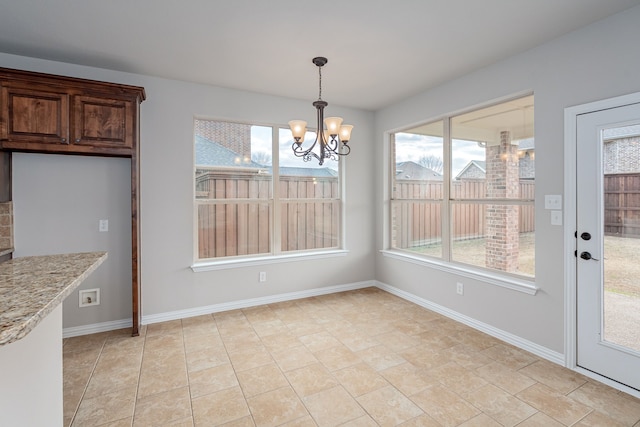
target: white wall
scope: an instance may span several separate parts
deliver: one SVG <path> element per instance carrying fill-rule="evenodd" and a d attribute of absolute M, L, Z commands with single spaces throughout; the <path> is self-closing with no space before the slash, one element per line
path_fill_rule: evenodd
<path fill-rule="evenodd" d="M 308 100 L 296 100 L 215 87 L 22 57 L 0 53 L 0 67 L 21 69 L 136 85 L 145 87 L 147 98 L 141 105 L 141 251 L 142 315 L 148 316 L 253 298 L 371 280 L 375 277 L 373 194 L 374 190 L 373 113 L 329 105 L 327 113 L 342 116 L 355 126 L 351 141 L 352 153 L 346 160 L 346 220 L 347 256 L 321 260 L 310 260 L 208 272 L 195 273 L 189 268 L 193 261 L 193 115 L 222 119 L 284 125 L 292 118 L 302 118 L 311 123 L 315 120 L 314 93 L 310 91 Z M 16 255 L 77 250 L 103 250 L 105 236 L 97 232 L 98 220 L 106 210 L 111 223 L 128 220 L 128 187 L 121 188 L 129 176 L 127 160 L 71 156 L 20 154 L 14 157 L 14 182 Z M 120 233 L 109 231 L 109 240 L 116 239 L 115 246 L 108 246 L 109 258 L 82 287 L 100 286 L 102 290 L 102 307 L 77 309 L 77 293 L 72 293 L 64 307 L 64 328 L 129 318 L 130 302 L 129 265 L 113 262 L 114 253 L 123 254 L 131 248 Z M 267 271 L 268 283 L 258 283 L 258 271 Z M 118 283 L 97 282 L 101 273 L 113 278 Z M 87 191 L 81 186 L 98 187 L 98 191 Z M 110 293 L 119 295 L 111 301 L 107 301 Z M 63 193 L 70 184 L 74 193 Z M 43 208 L 51 208 L 45 219 Z M 105 199 L 105 194 L 114 195 L 112 199 Z M 90 171 L 100 172 L 94 177 Z"/>
<path fill-rule="evenodd" d="M 536 180 L 536 283 L 541 288 L 536 297 L 492 285 L 378 255 L 376 265 L 376 276 L 378 280 L 560 353 L 564 352 L 564 314 L 563 310 L 564 274 L 563 256 L 565 252 L 562 227 L 550 225 L 550 214 L 544 207 L 544 194 L 563 194 L 563 113 L 565 107 L 639 91 L 640 56 L 636 42 L 640 39 L 640 6 L 629 10 L 576 31 L 556 40 L 425 92 L 378 112 L 376 116 L 376 164 L 389 165 L 388 147 L 383 138 L 383 133 L 513 94 L 532 90 L 535 96 Z M 376 185 L 386 190 L 377 194 L 376 244 L 379 249 L 386 248 L 388 185 L 387 176 L 376 176 Z M 465 293 L 463 297 L 456 295 L 455 281 L 464 281 Z"/>

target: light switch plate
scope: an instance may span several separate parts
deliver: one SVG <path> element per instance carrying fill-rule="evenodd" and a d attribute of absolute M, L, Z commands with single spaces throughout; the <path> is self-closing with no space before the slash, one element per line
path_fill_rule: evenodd
<path fill-rule="evenodd" d="M 558 211 L 555 210 L 551 211 L 551 225 L 562 225 L 562 211 Z"/>
<path fill-rule="evenodd" d="M 102 232 L 108 232 L 108 220 L 104 219 L 100 219 L 102 220 L 99 220 L 99 231 Z"/>

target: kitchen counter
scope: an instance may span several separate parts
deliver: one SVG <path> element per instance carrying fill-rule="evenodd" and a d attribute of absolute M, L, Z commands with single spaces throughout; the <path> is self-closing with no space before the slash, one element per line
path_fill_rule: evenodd
<path fill-rule="evenodd" d="M 0 263 L 0 347 L 21 339 L 28 334 L 69 295 L 77 288 L 79 284 L 107 258 L 107 252 L 93 252 L 42 256 L 19 257 Z"/>

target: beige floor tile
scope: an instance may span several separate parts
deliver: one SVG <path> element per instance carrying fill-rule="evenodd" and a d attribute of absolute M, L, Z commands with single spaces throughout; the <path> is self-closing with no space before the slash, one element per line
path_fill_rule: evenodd
<path fill-rule="evenodd" d="M 285 372 L 296 369 L 313 364 L 318 363 L 317 359 L 304 345 L 288 349 L 274 350 L 271 355 L 281 369 L 281 370 Z"/>
<path fill-rule="evenodd" d="M 279 368 L 275 363 L 270 363 L 272 364 L 265 365 L 237 373 L 238 380 L 244 393 L 245 397 L 250 397 L 270 391 L 284 387 L 289 386 L 289 383 Z"/>
<path fill-rule="evenodd" d="M 121 366 L 94 372 L 87 386 L 85 393 L 85 398 L 89 398 L 123 389 L 137 386 L 140 374 L 139 366 Z"/>
<path fill-rule="evenodd" d="M 334 347 L 342 345 L 342 343 L 332 335 L 325 331 L 308 335 L 300 336 L 299 339 L 312 353 L 314 353 Z"/>
<path fill-rule="evenodd" d="M 623 427 L 626 425 L 619 422 L 599 412 L 594 410 L 588 415 L 584 418 L 575 424 L 573 427 L 600 427 L 604 426 L 611 427 Z M 636 425 L 633 426 L 636 427 Z"/>
<path fill-rule="evenodd" d="M 357 332 L 351 335 L 336 336 L 344 345 L 352 351 L 356 352 L 370 348 L 380 345 L 380 342 L 374 338 L 365 336 Z"/>
<path fill-rule="evenodd" d="M 314 364 L 286 372 L 285 374 L 292 387 L 302 398 L 336 386 L 338 385 L 338 381 L 334 377 L 323 365 L 319 363 Z"/>
<path fill-rule="evenodd" d="M 493 362 L 476 369 L 475 373 L 489 382 L 497 386 L 511 394 L 515 394 L 537 383 L 531 378 L 505 366 L 497 362 Z"/>
<path fill-rule="evenodd" d="M 519 370 L 520 373 L 528 376 L 536 381 L 546 385 L 562 394 L 566 395 L 577 388 L 586 383 L 587 379 L 581 375 L 551 362 L 543 360 L 540 360 Z"/>
<path fill-rule="evenodd" d="M 337 386 L 306 397 L 303 400 L 305 405 L 318 426 L 334 426 L 356 419 L 366 414 L 361 406 L 340 386 Z"/>
<path fill-rule="evenodd" d="M 374 288 L 364 289 L 143 326 L 139 337 L 130 337 L 130 329 L 64 339 L 64 424 L 119 427 L 136 425 L 253 427 L 257 424 L 302 427 L 340 423 L 345 426 L 395 425 L 400 418 L 404 427 L 460 425 L 464 427 L 510 425 L 520 421 L 519 427 L 556 426 L 563 423 L 589 427 L 640 427 L 640 401 L 464 325 Z M 422 412 L 411 418 L 411 404 Z M 314 418 L 306 411 L 313 407 Z M 366 403 L 369 415 L 362 406 Z"/>
<path fill-rule="evenodd" d="M 428 369 L 432 369 L 450 362 L 450 360 L 442 350 L 437 350 L 431 349 L 423 345 L 422 345 L 399 352 L 400 356 L 417 367 Z"/>
<path fill-rule="evenodd" d="M 183 387 L 149 396 L 138 400 L 136 404 L 134 416 L 134 427 L 152 426 L 163 425 L 175 422 L 182 422 L 186 419 L 191 420 L 191 399 L 188 387 Z"/>
<path fill-rule="evenodd" d="M 476 369 L 495 362 L 493 359 L 483 354 L 477 349 L 464 343 L 441 350 L 441 353 L 445 355 L 450 361 L 453 361 L 468 369 Z"/>
<path fill-rule="evenodd" d="M 441 427 L 441 424 L 436 421 L 428 415 L 423 413 L 422 415 L 418 416 L 400 424 L 399 423 L 399 427 Z"/>
<path fill-rule="evenodd" d="M 213 367 L 188 373 L 188 381 L 192 398 L 198 397 L 226 389 L 238 386 L 238 381 L 235 372 L 230 364 L 224 364 Z"/>
<path fill-rule="evenodd" d="M 345 346 L 341 344 L 337 346 L 315 352 L 314 353 L 315 357 L 328 369 L 332 372 L 338 370 L 360 363 L 361 361 L 360 357 Z"/>
<path fill-rule="evenodd" d="M 379 346 L 372 347 L 356 352 L 357 355 L 365 362 L 371 366 L 374 370 L 379 371 L 408 362 L 404 358 L 390 349 L 383 345 L 377 345 Z"/>
<path fill-rule="evenodd" d="M 269 336 L 282 334 L 286 334 L 290 333 L 289 329 L 283 321 L 277 318 L 274 313 L 274 319 L 266 321 L 255 321 L 251 322 L 252 326 L 259 337 L 264 338 Z"/>
<path fill-rule="evenodd" d="M 640 400 L 621 393 L 603 384 L 597 384 L 590 380 L 567 396 L 583 404 L 591 407 L 605 415 L 625 425 L 633 425 L 640 420 Z"/>
<path fill-rule="evenodd" d="M 340 370 L 333 373 L 335 377 L 340 383 L 353 397 L 357 397 L 375 390 L 389 385 L 389 383 L 378 373 L 365 363 L 360 363 Z"/>
<path fill-rule="evenodd" d="M 184 335 L 184 348 L 186 353 L 188 354 L 206 349 L 224 351 L 226 351 L 224 344 L 220 336 L 216 331 L 216 333 L 193 335 Z"/>
<path fill-rule="evenodd" d="M 192 399 L 192 408 L 194 420 L 196 426 L 217 426 L 246 417 L 250 414 L 247 404 L 239 386 L 237 386 Z"/>
<path fill-rule="evenodd" d="M 342 424 L 339 426 L 344 427 L 377 427 L 378 425 L 369 415 L 365 415 L 360 417 Z"/>
<path fill-rule="evenodd" d="M 144 349 L 147 353 L 178 352 L 184 350 L 184 339 L 182 333 L 172 332 L 170 334 L 164 335 L 147 336 L 145 339 Z"/>
<path fill-rule="evenodd" d="M 256 426 L 261 427 L 271 427 L 280 425 L 300 418 L 308 415 L 307 411 L 297 395 L 289 386 L 279 389 L 264 393 L 247 399 L 248 404 Z"/>
<path fill-rule="evenodd" d="M 186 386 L 188 385 L 186 366 L 170 369 L 157 368 L 159 369 L 142 370 L 140 377 L 138 388 L 138 399 L 157 393 L 166 391 Z"/>
<path fill-rule="evenodd" d="M 378 341 L 385 346 L 395 352 L 399 352 L 419 345 L 422 341 L 420 339 L 414 336 L 411 336 L 399 331 L 395 331 L 382 334 L 374 337 Z"/>
<path fill-rule="evenodd" d="M 502 364 L 512 369 L 517 370 L 529 365 L 539 360 L 539 359 L 527 352 L 516 348 L 507 344 L 500 343 L 482 351 L 481 354 L 485 355 Z"/>
<path fill-rule="evenodd" d="M 85 368 L 89 369 L 93 369 L 97 363 L 102 347 L 101 345 L 99 348 L 93 349 L 87 349 L 79 350 L 71 352 L 67 352 L 63 354 L 64 361 L 67 365 L 76 369 Z"/>
<path fill-rule="evenodd" d="M 427 374 L 427 370 L 423 368 L 418 368 L 407 362 L 378 372 L 401 392 L 408 396 L 410 396 L 424 390 L 428 387 L 437 383 L 438 381 Z"/>
<path fill-rule="evenodd" d="M 189 353 L 186 353 L 186 362 L 188 371 L 193 372 L 218 366 L 231 363 L 226 351 L 226 350 L 216 347 L 212 348 L 204 348 L 200 350 Z"/>
<path fill-rule="evenodd" d="M 285 332 L 269 335 L 261 338 L 263 345 L 270 351 L 275 351 L 294 348 L 303 345 L 301 341 L 292 333 L 286 328 Z"/>
<path fill-rule="evenodd" d="M 145 350 L 142 360 L 141 367 L 142 372 L 149 370 L 167 369 L 171 370 L 180 369 L 186 365 L 186 357 L 183 349 L 172 349 L 165 351 L 149 351 Z"/>
<path fill-rule="evenodd" d="M 518 393 L 516 396 L 533 407 L 565 425 L 572 425 L 583 418 L 593 410 L 591 408 L 576 401 L 542 384 L 536 384 Z"/>
<path fill-rule="evenodd" d="M 224 427 L 255 427 L 255 424 L 252 416 L 248 416 L 232 421 L 231 421 L 222 425 Z"/>
<path fill-rule="evenodd" d="M 146 337 L 149 337 L 168 334 L 176 332 L 182 333 L 182 320 L 179 319 L 157 323 L 147 325 Z"/>
<path fill-rule="evenodd" d="M 440 385 L 435 385 L 429 387 L 422 391 L 411 396 L 411 400 L 415 403 L 426 413 L 442 425 L 446 427 L 451 426 L 456 426 L 480 414 L 481 411 L 454 393 L 450 392 Z"/>
<path fill-rule="evenodd" d="M 222 340 L 228 352 L 236 352 L 245 350 L 251 348 L 262 345 L 261 341 L 257 334 L 252 330 L 248 332 L 238 334 L 234 334 L 227 336 L 222 335 L 222 330 L 221 333 Z"/>
<path fill-rule="evenodd" d="M 388 386 L 383 388 L 373 391 L 357 398 L 357 400 L 372 418 L 381 426 L 394 426 L 419 416 L 424 413 L 418 406 L 392 386 Z"/>
<path fill-rule="evenodd" d="M 538 412 L 518 425 L 518 427 L 562 427 L 566 425 L 555 420 L 542 412 Z"/>
<path fill-rule="evenodd" d="M 479 376 L 473 371 L 467 369 L 459 365 L 455 362 L 450 362 L 427 371 L 427 374 L 431 377 L 437 380 L 449 390 L 459 394 L 477 389 L 487 384 L 487 381 Z"/>
<path fill-rule="evenodd" d="M 462 394 L 462 397 L 486 414 L 504 426 L 514 426 L 536 413 L 536 409 L 502 390 L 491 384 L 489 384 L 477 390 Z"/>
<path fill-rule="evenodd" d="M 229 350 L 228 354 L 234 369 L 238 372 L 250 369 L 267 364 L 272 363 L 273 359 L 269 351 L 261 343 L 260 345 L 243 349 L 233 351 Z"/>
<path fill-rule="evenodd" d="M 96 426 L 110 422 L 133 416 L 134 408 L 136 397 L 136 387 L 105 394 L 91 398 L 83 399 L 80 404 L 72 425 L 75 427 L 90 426 Z"/>
<path fill-rule="evenodd" d="M 466 327 L 460 327 L 460 325 L 453 325 L 453 326 L 449 335 L 454 339 L 478 351 L 483 351 L 502 343 L 501 341 L 486 334 Z M 442 321 L 449 323 L 449 320 Z"/>
<path fill-rule="evenodd" d="M 458 345 L 461 343 L 459 341 L 448 335 L 435 333 L 432 331 L 427 331 L 416 336 L 420 344 L 432 349 L 442 350 L 450 348 Z"/>
<path fill-rule="evenodd" d="M 110 422 L 103 424 L 100 425 L 100 427 L 132 427 L 133 425 L 133 417 L 129 417 Z"/>

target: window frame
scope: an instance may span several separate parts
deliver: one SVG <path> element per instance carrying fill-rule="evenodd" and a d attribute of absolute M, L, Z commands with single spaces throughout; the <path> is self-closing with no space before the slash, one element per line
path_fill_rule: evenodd
<path fill-rule="evenodd" d="M 536 282 L 535 271 L 533 277 L 488 268 L 452 260 L 452 216 L 453 208 L 456 204 L 467 203 L 480 204 L 531 205 L 535 209 L 535 197 L 531 199 L 455 199 L 451 197 L 452 175 L 452 149 L 451 126 L 453 118 L 471 112 L 521 98 L 534 95 L 533 91 L 527 91 L 445 114 L 385 132 L 386 151 L 388 155 L 388 173 L 387 192 L 388 202 L 384 249 L 380 251 L 383 256 L 423 266 L 427 266 L 435 269 L 533 295 L 537 294 L 538 288 Z M 393 247 L 394 219 L 394 211 L 395 202 L 405 200 L 396 198 L 394 189 L 396 168 L 395 135 L 419 126 L 434 124 L 440 121 L 443 123 L 443 180 L 442 199 L 417 199 L 426 202 L 436 202 L 441 203 L 441 218 L 442 256 L 438 257 L 417 253 L 407 249 Z"/>
<path fill-rule="evenodd" d="M 193 261 L 190 268 L 195 272 L 209 271 L 294 261 L 344 256 L 349 252 L 345 248 L 345 185 L 344 178 L 345 163 L 341 156 L 336 163 L 338 170 L 338 197 L 321 199 L 311 198 L 282 198 L 280 190 L 280 155 L 279 148 L 281 131 L 291 131 L 287 125 L 215 118 L 203 116 L 194 116 L 192 147 L 193 151 L 191 188 L 192 192 L 193 234 Z M 196 198 L 196 158 L 195 141 L 196 137 L 195 128 L 196 120 L 221 122 L 252 126 L 267 127 L 271 129 L 271 148 L 272 164 L 271 197 L 264 199 L 228 199 L 233 203 L 252 201 L 258 204 L 267 203 L 271 211 L 269 228 L 270 238 L 270 244 L 269 253 L 230 256 L 207 258 L 199 258 L 199 239 L 198 206 L 204 202 Z M 331 201 L 337 204 L 337 245 L 329 248 L 320 248 L 282 251 L 282 208 L 286 203 L 296 200 L 306 201 L 315 200 Z M 215 205 L 224 203 L 224 199 L 212 199 Z M 308 132 L 316 132 L 311 127 Z M 304 162 L 300 165 L 304 167 Z"/>

